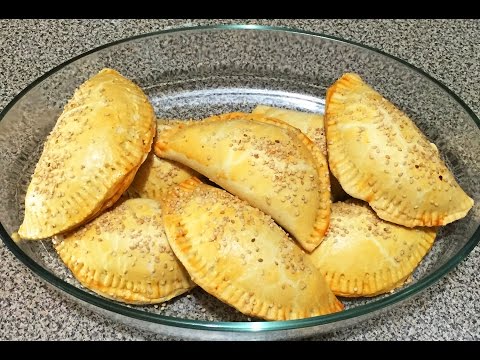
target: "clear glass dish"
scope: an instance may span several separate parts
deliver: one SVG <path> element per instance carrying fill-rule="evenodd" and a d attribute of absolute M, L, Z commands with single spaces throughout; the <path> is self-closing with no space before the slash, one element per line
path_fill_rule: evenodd
<path fill-rule="evenodd" d="M 28 86 L 0 113 L 0 235 L 8 248 L 43 281 L 91 309 L 127 324 L 170 336 L 192 339 L 285 339 L 308 336 L 341 328 L 371 317 L 409 300 L 445 275 L 471 251 L 480 239 L 480 163 L 477 158 L 480 153 L 480 121 L 458 96 L 436 80 L 408 63 L 372 48 L 333 37 L 290 29 L 240 25 L 188 28 L 156 32 L 122 40 L 95 49 L 70 60 L 51 70 Z M 100 297 L 79 285 L 59 260 L 49 241 L 15 243 L 9 235 L 18 228 L 23 217 L 23 204 L 25 191 L 45 140 L 67 100 L 78 85 L 104 67 L 112 67 L 139 84 L 149 96 L 159 118 L 201 118 L 211 114 L 232 111 L 249 111 L 259 103 L 323 113 L 325 89 L 344 72 L 355 71 L 409 115 L 432 142 L 436 144 L 462 187 L 475 201 L 475 205 L 466 218 L 442 228 L 435 245 L 414 274 L 412 282 L 391 294 L 364 300 L 345 300 L 346 310 L 336 314 L 291 321 L 266 322 L 248 318 L 198 289 L 171 301 L 165 306 L 129 306 Z"/>

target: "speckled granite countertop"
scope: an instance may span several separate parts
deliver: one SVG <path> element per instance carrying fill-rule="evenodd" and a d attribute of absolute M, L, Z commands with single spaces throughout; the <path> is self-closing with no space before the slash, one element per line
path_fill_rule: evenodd
<path fill-rule="evenodd" d="M 102 44 L 133 35 L 171 27 L 218 23 L 256 23 L 292 27 L 339 36 L 376 47 L 416 65 L 444 83 L 460 96 L 476 113 L 480 115 L 480 41 L 480 20 L 400 20 L 396 21 L 378 20 L 270 20 L 264 21 L 224 20 L 0 20 L 0 108 L 4 107 L 13 97 L 33 80 L 62 62 Z M 85 339 L 106 340 L 116 339 L 161 340 L 161 336 L 126 327 L 87 310 L 47 287 L 13 256 L 0 241 L 0 339 L 68 339 L 81 340 Z M 480 340 L 480 282 L 478 274 L 480 251 L 478 247 L 455 270 L 421 295 L 383 316 L 364 322 L 357 326 L 314 338 L 315 340 L 372 339 L 380 340 L 435 339 Z"/>

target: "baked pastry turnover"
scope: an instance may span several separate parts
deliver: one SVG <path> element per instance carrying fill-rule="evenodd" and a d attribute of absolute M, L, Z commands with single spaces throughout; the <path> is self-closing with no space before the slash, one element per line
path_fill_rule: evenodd
<path fill-rule="evenodd" d="M 147 198 L 161 201 L 164 197 L 171 186 L 178 184 L 191 177 L 196 175 L 199 176 L 197 172 L 181 164 L 170 160 L 158 158 L 152 151 L 147 157 L 145 161 L 139 169 L 133 181 L 128 190 L 129 195 L 132 197 L 136 197 Z"/>
<path fill-rule="evenodd" d="M 328 227 L 330 210 L 330 192 L 328 167 L 324 155 L 301 131 L 281 121 L 247 113 L 230 113 L 187 124 L 179 124 L 159 133 L 154 146 L 156 155 L 182 163 L 204 175 L 230 192 L 249 202 L 253 206 L 272 216 L 275 220 L 295 237 L 304 249 L 311 251 L 319 245 Z"/>
<path fill-rule="evenodd" d="M 63 261 L 82 285 L 105 297 L 132 304 L 150 304 L 164 302 L 191 289 L 194 285 L 185 269 L 176 258 L 168 243 L 164 230 L 161 207 L 157 201 L 149 199 L 130 199 L 119 203 L 92 221 L 75 231 L 66 233 L 57 237 L 59 242 L 56 246 L 57 251 Z"/>
<path fill-rule="evenodd" d="M 330 290 L 323 277 L 306 255 L 270 217 L 252 206 L 223 190 L 202 183 L 194 178 L 172 188 L 164 204 L 164 220 L 166 233 L 171 247 L 196 283 L 209 293 L 245 314 L 271 320 L 283 320 L 303 318 L 340 311 L 343 307 Z"/>
<path fill-rule="evenodd" d="M 18 232 L 22 239 L 42 239 L 72 229 L 97 215 L 101 211 L 113 205 L 131 183 L 137 170 L 144 160 L 150 150 L 155 130 L 154 111 L 147 98 L 139 87 L 112 69 L 104 69 L 81 85 L 75 92 L 72 99 L 68 102 L 47 139 L 26 193 L 24 220 Z"/>
<path fill-rule="evenodd" d="M 460 187 L 453 176 L 440 157 L 436 147 L 431 144 L 411 120 L 402 112 L 368 85 L 356 74 L 346 73 L 327 90 L 326 109 L 326 134 L 330 169 L 338 180 L 345 191 L 354 197 L 368 202 L 380 218 L 408 227 L 445 225 L 465 216 L 473 205 L 473 201 Z"/>
<path fill-rule="evenodd" d="M 274 107 L 263 105 L 258 105 L 252 110 L 252 114 L 262 115 L 271 118 L 279 119 L 300 130 L 319 147 L 325 156 L 327 156 L 327 152 L 324 128 L 324 119 L 323 115 L 319 114 L 303 112 L 293 110 Z"/>
<path fill-rule="evenodd" d="M 324 116 L 320 114 L 310 113 L 280 108 L 272 107 L 264 105 L 257 105 L 251 113 L 278 119 L 287 123 L 301 130 L 313 143 L 318 146 L 324 155 L 327 156 L 326 140 L 324 126 Z M 336 178 L 330 173 L 330 177 L 331 195 L 332 201 L 337 201 L 344 200 L 349 197 L 341 187 Z"/>
<path fill-rule="evenodd" d="M 433 244 L 436 234 L 436 229 L 430 227 L 408 228 L 381 220 L 366 203 L 354 199 L 332 204 L 332 210 L 330 226 L 328 233 L 319 247 L 308 256 L 312 261 L 323 273 L 332 290 L 336 295 L 348 297 L 373 296 L 388 292 L 402 285 L 430 249 Z"/>
<path fill-rule="evenodd" d="M 170 160 L 157 158 L 152 149 L 145 161 L 138 170 L 134 179 L 127 191 L 129 197 L 136 197 L 147 198 L 162 201 L 171 186 L 179 184 L 189 178 L 194 176 L 198 178 L 202 177 L 202 175 L 182 164 Z M 157 120 L 157 134 L 171 127 L 172 125 L 181 123 L 181 120 Z"/>

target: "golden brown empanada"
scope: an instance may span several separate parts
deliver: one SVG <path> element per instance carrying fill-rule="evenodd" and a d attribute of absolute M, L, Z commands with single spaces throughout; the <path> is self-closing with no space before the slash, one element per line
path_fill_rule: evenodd
<path fill-rule="evenodd" d="M 154 146 L 155 152 L 159 157 L 175 160 L 196 170 L 224 188 L 270 215 L 282 226 L 290 232 L 306 250 L 311 251 L 319 245 L 328 227 L 330 208 L 330 191 L 327 162 L 321 151 L 299 130 L 281 121 L 245 113 L 230 113 L 187 124 L 179 124 L 159 134 Z"/>
<path fill-rule="evenodd" d="M 282 320 L 303 318 L 325 314 L 341 310 L 342 306 L 328 287 L 322 275 L 305 254 L 269 216 L 223 190 L 202 183 L 193 177 L 180 185 L 172 188 L 164 204 L 164 220 L 167 237 L 174 252 L 190 274 L 193 280 L 206 291 L 245 314 L 271 320 Z"/>
<path fill-rule="evenodd" d="M 473 205 L 473 201 L 460 187 L 452 174 L 441 159 L 438 152 L 409 118 L 392 104 L 364 82 L 357 74 L 346 73 L 327 90 L 326 117 L 327 143 L 330 169 L 339 181 L 345 191 L 354 197 L 367 201 L 380 218 L 409 227 L 445 225 L 465 216 Z"/>
<path fill-rule="evenodd" d="M 252 114 L 262 115 L 271 118 L 279 119 L 300 130 L 319 147 L 325 156 L 327 156 L 327 152 L 324 128 L 324 118 L 322 114 L 310 113 L 262 105 L 258 105 L 252 110 Z"/>
<path fill-rule="evenodd" d="M 65 107 L 56 124 L 46 141 L 42 154 L 37 164 L 25 197 L 25 218 L 18 232 L 22 239 L 42 239 L 71 229 L 92 218 L 116 201 L 132 182 L 136 172 L 150 150 L 155 130 L 154 111 L 147 98 L 139 87 L 112 69 L 104 69 L 81 85 Z"/>
<path fill-rule="evenodd" d="M 251 113 L 278 119 L 287 123 L 299 129 L 315 144 L 319 147 L 325 156 L 327 156 L 327 151 L 325 134 L 324 129 L 324 116 L 320 114 L 296 111 L 287 109 L 272 107 L 264 105 L 257 105 Z M 331 197 L 333 201 L 339 201 L 347 199 L 349 196 L 341 187 L 336 178 L 330 173 Z"/>
<path fill-rule="evenodd" d="M 179 163 L 170 160 L 158 158 L 152 151 L 139 169 L 132 183 L 127 191 L 131 197 L 137 197 L 153 199 L 161 201 L 170 187 L 180 183 L 193 176 L 202 176 L 195 171 Z"/>
<path fill-rule="evenodd" d="M 82 285 L 103 296 L 116 300 L 132 304 L 147 304 L 164 302 L 191 289 L 194 285 L 185 269 L 176 258 L 170 247 L 165 234 L 160 203 L 150 199 L 130 199 L 120 202 L 92 221 L 77 230 L 58 236 L 60 242 L 55 246 L 58 254 Z"/>
<path fill-rule="evenodd" d="M 429 227 L 411 229 L 381 220 L 366 203 L 354 199 L 332 204 L 332 210 L 330 228 L 323 242 L 315 251 L 308 255 L 311 260 L 323 273 L 332 290 L 336 295 L 348 297 L 373 296 L 388 292 L 402 285 L 432 246 L 436 235 L 436 229 Z"/>
<path fill-rule="evenodd" d="M 165 159 L 161 159 L 155 155 L 152 149 L 145 161 L 139 169 L 133 181 L 127 191 L 129 197 L 133 198 L 137 197 L 146 198 L 162 201 L 168 190 L 172 185 L 179 184 L 189 178 L 194 176 L 198 178 L 202 178 L 202 175 L 180 163 Z M 168 129 L 173 125 L 179 124 L 183 120 L 177 120 L 157 119 L 157 134 Z"/>

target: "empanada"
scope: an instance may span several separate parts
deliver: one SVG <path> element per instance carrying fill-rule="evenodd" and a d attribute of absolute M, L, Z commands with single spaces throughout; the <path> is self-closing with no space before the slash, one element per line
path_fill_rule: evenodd
<path fill-rule="evenodd" d="M 325 156 L 327 156 L 327 151 L 325 134 L 324 129 L 324 115 L 319 114 L 303 112 L 280 108 L 272 107 L 264 105 L 257 105 L 251 114 L 257 114 L 281 120 L 299 129 L 315 144 L 319 147 Z M 337 201 L 344 200 L 349 197 L 341 187 L 336 178 L 330 173 L 331 197 L 333 201 Z"/>
<path fill-rule="evenodd" d="M 402 285 L 432 246 L 436 235 L 436 229 L 431 227 L 413 228 L 408 228 L 381 220 L 366 203 L 354 199 L 332 204 L 332 210 L 330 228 L 322 243 L 315 251 L 308 255 L 311 260 L 323 273 L 332 290 L 336 295 L 348 297 L 373 296 L 388 292 Z"/>
<path fill-rule="evenodd" d="M 147 304 L 164 302 L 191 289 L 194 285 L 185 269 L 176 258 L 170 247 L 165 234 L 160 203 L 150 199 L 130 199 L 121 202 L 84 226 L 74 231 L 59 236 L 54 240 L 61 240 L 56 246 L 58 254 L 82 285 L 103 296 L 116 300 L 132 304 Z"/>
<path fill-rule="evenodd" d="M 147 157 L 145 161 L 138 170 L 134 179 L 127 191 L 129 197 L 136 197 L 147 198 L 162 201 L 168 190 L 172 185 L 179 184 L 189 178 L 194 176 L 198 178 L 203 176 L 199 173 L 177 162 L 157 157 L 152 150 Z M 181 120 L 175 120 L 157 119 L 157 134 L 168 129 L 173 125 L 181 123 Z"/>
<path fill-rule="evenodd" d="M 179 163 L 170 160 L 158 158 L 152 151 L 139 169 L 132 183 L 127 191 L 131 196 L 136 197 L 155 199 L 156 200 L 161 201 L 170 187 L 180 183 L 193 176 L 200 176 L 197 172 Z"/>
<path fill-rule="evenodd" d="M 438 152 L 409 118 L 402 112 L 368 85 L 356 74 L 346 73 L 327 90 L 326 117 L 327 143 L 330 169 L 338 180 L 345 191 L 354 197 L 367 201 L 380 218 L 408 227 L 445 225 L 465 216 L 473 205 L 473 201 L 460 187 L 453 176 L 440 157 Z"/>
<path fill-rule="evenodd" d="M 249 202 L 271 216 L 297 239 L 303 248 L 310 251 L 319 245 L 328 227 L 330 208 L 330 191 L 327 162 L 321 151 L 299 130 L 281 121 L 245 113 L 230 113 L 187 124 L 179 124 L 159 134 L 154 146 L 155 153 L 160 157 L 178 161 L 201 173 L 230 192 Z"/>
<path fill-rule="evenodd" d="M 56 124 L 46 141 L 42 154 L 37 164 L 25 197 L 25 216 L 18 232 L 22 239 L 42 239 L 71 229 L 89 220 L 116 201 L 132 182 L 136 172 L 150 151 L 155 129 L 154 111 L 147 98 L 140 88 L 112 69 L 104 69 L 81 85 L 65 107 Z"/>
<path fill-rule="evenodd" d="M 319 147 L 325 156 L 327 156 L 326 140 L 324 130 L 324 118 L 321 114 L 302 112 L 293 110 L 262 105 L 258 105 L 252 110 L 252 114 L 262 115 L 271 118 L 279 119 L 300 130 Z"/>
<path fill-rule="evenodd" d="M 342 305 L 331 292 L 322 275 L 305 254 L 270 217 L 254 207 L 223 190 L 202 183 L 193 177 L 180 185 L 172 188 L 164 204 L 164 220 L 166 233 L 171 247 L 194 281 L 206 291 L 245 314 L 271 320 L 283 320 L 303 318 L 325 314 L 341 310 Z"/>

